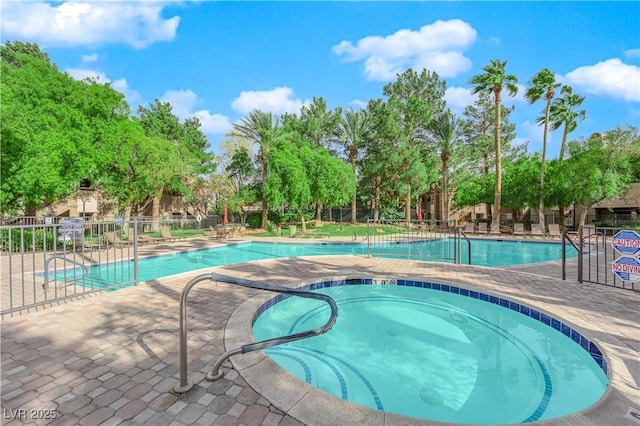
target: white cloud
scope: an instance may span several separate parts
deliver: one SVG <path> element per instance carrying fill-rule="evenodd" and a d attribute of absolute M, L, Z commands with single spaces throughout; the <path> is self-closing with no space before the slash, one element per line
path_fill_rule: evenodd
<path fill-rule="evenodd" d="M 566 74 L 564 77 L 573 86 L 580 91 L 595 95 L 607 96 L 633 102 L 640 102 L 640 67 L 623 63 L 619 58 L 613 58 L 593 65 L 580 67 Z"/>
<path fill-rule="evenodd" d="M 90 55 L 85 55 L 82 57 L 82 61 L 85 62 L 97 62 L 99 57 L 97 53 L 95 53 Z"/>
<path fill-rule="evenodd" d="M 351 101 L 349 105 L 355 107 L 355 109 L 366 109 L 368 102 L 363 101 L 358 99 L 354 99 L 356 100 Z"/>
<path fill-rule="evenodd" d="M 447 107 L 455 114 L 460 115 L 464 111 L 465 107 L 474 103 L 477 98 L 476 95 L 471 94 L 470 90 L 466 88 L 456 87 L 450 87 L 446 89 L 444 98 L 447 103 Z"/>
<path fill-rule="evenodd" d="M 293 98 L 294 93 L 292 89 L 288 87 L 279 87 L 268 91 L 243 91 L 237 98 L 232 101 L 231 105 L 234 110 L 242 114 L 247 114 L 253 110 L 258 109 L 278 115 L 285 113 L 294 113 L 298 114 L 302 106 L 310 104 L 309 100 L 302 101 L 300 98 Z"/>
<path fill-rule="evenodd" d="M 625 53 L 625 57 L 629 59 L 636 58 L 640 58 L 640 48 L 635 48 L 637 49 L 630 49 L 624 52 Z"/>
<path fill-rule="evenodd" d="M 441 77 L 452 77 L 471 68 L 471 60 L 461 53 L 468 48 L 475 42 L 477 35 L 476 31 L 466 22 L 457 19 L 446 21 L 439 20 L 431 24 L 423 26 L 417 31 L 402 29 L 393 34 L 386 36 L 368 36 L 361 39 L 355 45 L 351 42 L 345 40 L 332 47 L 333 52 L 348 62 L 364 60 L 365 72 L 369 80 L 386 81 L 393 80 L 397 74 L 402 72 L 409 67 L 422 68 L 437 72 Z"/>
<path fill-rule="evenodd" d="M 130 88 L 125 78 L 123 78 L 113 81 L 108 78 L 105 73 L 96 70 L 75 68 L 70 68 L 65 71 L 73 78 L 81 81 L 90 78 L 101 84 L 110 83 L 112 88 L 123 94 L 132 111 L 136 109 L 141 100 L 139 92 Z"/>
<path fill-rule="evenodd" d="M 518 136 L 514 142 L 517 146 L 527 141 L 530 152 L 542 152 L 544 133 L 544 125 L 527 120 L 517 125 L 517 134 Z M 549 131 L 547 137 L 547 151 L 546 155 L 547 159 L 555 157 L 556 153 L 559 149 L 559 144 L 557 147 L 554 143 L 554 132 Z M 558 145 L 561 138 L 562 131 L 559 130 L 560 136 L 558 140 Z"/>
<path fill-rule="evenodd" d="M 22 2 L 8 1 L 0 3 L 1 23 L 4 39 L 16 39 L 35 42 L 45 46 L 69 46 L 86 45 L 90 46 L 106 43 L 125 43 L 137 48 L 143 48 L 155 42 L 173 40 L 181 18 L 177 16 L 165 19 L 161 15 L 165 4 L 158 2 L 68 2 L 57 3 L 28 1 Z"/>
<path fill-rule="evenodd" d="M 196 107 L 201 101 L 193 91 L 189 90 L 169 90 L 161 97 L 161 101 L 168 102 L 172 105 L 172 110 L 175 115 L 183 120 L 190 117 L 196 117 L 200 120 L 201 126 L 201 130 L 206 134 L 225 134 L 231 130 L 232 125 L 228 117 L 220 114 L 212 114 L 207 110 L 196 110 Z"/>

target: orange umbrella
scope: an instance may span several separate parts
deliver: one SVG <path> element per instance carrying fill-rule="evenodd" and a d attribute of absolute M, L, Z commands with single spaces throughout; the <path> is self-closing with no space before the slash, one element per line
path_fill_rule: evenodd
<path fill-rule="evenodd" d="M 225 203 L 223 210 L 223 223 L 224 225 L 228 224 L 228 209 L 226 204 Z"/>
<path fill-rule="evenodd" d="M 422 219 L 423 221 L 422 212 L 422 206 L 420 205 L 418 205 L 417 210 L 417 220 L 421 221 Z"/>

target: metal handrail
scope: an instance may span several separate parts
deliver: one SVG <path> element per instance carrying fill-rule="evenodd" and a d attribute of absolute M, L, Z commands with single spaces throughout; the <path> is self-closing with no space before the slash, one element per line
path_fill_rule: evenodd
<path fill-rule="evenodd" d="M 44 291 L 46 292 L 48 291 L 49 277 L 49 264 L 52 260 L 56 259 L 60 259 L 65 261 L 76 265 L 82 267 L 83 271 L 83 275 L 80 279 L 84 279 L 88 273 L 89 267 L 84 264 L 68 258 L 62 255 L 55 255 L 48 258 L 45 262 L 45 266 L 44 277 L 45 281 L 42 285 Z"/>
<path fill-rule="evenodd" d="M 562 280 L 566 280 L 566 243 L 568 242 L 575 248 L 578 253 L 579 258 L 578 261 L 579 264 L 578 269 L 578 281 L 582 283 L 582 252 L 580 248 L 572 241 L 568 234 L 568 231 L 565 230 L 562 234 Z"/>
<path fill-rule="evenodd" d="M 467 241 L 468 245 L 468 264 L 470 265 L 472 264 L 471 255 L 471 242 L 467 235 L 466 234 L 462 229 L 463 228 L 458 228 L 461 236 Z M 460 264 L 461 262 L 461 257 L 460 259 Z M 460 249 L 461 251 L 461 246 Z"/>
<path fill-rule="evenodd" d="M 247 344 L 226 352 L 220 356 L 214 365 L 213 370 L 206 375 L 207 380 L 215 380 L 223 376 L 219 371 L 221 364 L 233 355 L 250 352 L 298 340 L 323 334 L 330 330 L 336 323 L 338 312 L 336 303 L 332 297 L 322 294 L 280 286 L 276 286 L 213 273 L 196 276 L 186 284 L 182 291 L 180 299 L 180 346 L 179 350 L 180 372 L 180 383 L 173 388 L 176 393 L 184 393 L 193 387 L 193 383 L 189 383 L 187 373 L 187 300 L 190 290 L 198 283 L 205 280 L 223 282 L 250 288 L 258 289 L 325 301 L 329 304 L 331 310 L 330 317 L 326 324 L 318 328 L 284 336 L 277 337 L 253 343 Z"/>

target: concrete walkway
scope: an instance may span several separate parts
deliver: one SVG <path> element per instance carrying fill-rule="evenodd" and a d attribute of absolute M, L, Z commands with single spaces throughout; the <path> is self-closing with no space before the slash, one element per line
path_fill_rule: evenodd
<path fill-rule="evenodd" d="M 189 379 L 197 384 L 187 393 L 178 396 L 172 391 L 178 380 L 178 302 L 181 289 L 190 278 L 203 273 L 215 271 L 245 278 L 292 286 L 333 278 L 360 276 L 410 277 L 458 284 L 521 302 L 562 319 L 599 345 L 609 363 L 611 384 L 605 396 L 592 408 L 572 416 L 542 423 L 558 425 L 638 425 L 630 412 L 640 412 L 640 293 L 555 279 L 559 262 L 546 262 L 530 270 L 485 268 L 350 256 L 323 256 L 262 261 L 196 271 L 157 280 L 114 292 L 97 294 L 5 319 L 1 323 L 1 368 L 2 424 L 108 425 L 127 424 L 174 425 L 241 425 L 429 424 L 413 419 L 404 419 L 356 406 L 314 390 L 286 373 L 259 353 L 232 358 L 235 369 L 224 368 L 224 378 L 213 383 L 203 380 L 216 358 L 225 351 L 225 331 L 228 341 L 247 333 L 249 323 L 242 321 L 242 313 L 251 312 L 265 295 L 224 284 L 203 283 L 192 290 L 189 305 Z"/>

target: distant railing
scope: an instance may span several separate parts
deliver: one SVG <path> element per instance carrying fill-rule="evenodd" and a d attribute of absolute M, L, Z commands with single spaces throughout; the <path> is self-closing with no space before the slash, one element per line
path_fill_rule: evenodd
<path fill-rule="evenodd" d="M 463 263 L 462 250 L 461 250 L 463 234 L 454 221 L 427 220 L 427 221 L 386 220 L 374 221 L 369 219 L 367 231 L 368 236 L 367 245 L 369 256 L 375 256 L 444 262 Z M 466 263 L 470 262 L 470 240 L 465 237 L 469 248 Z"/>

